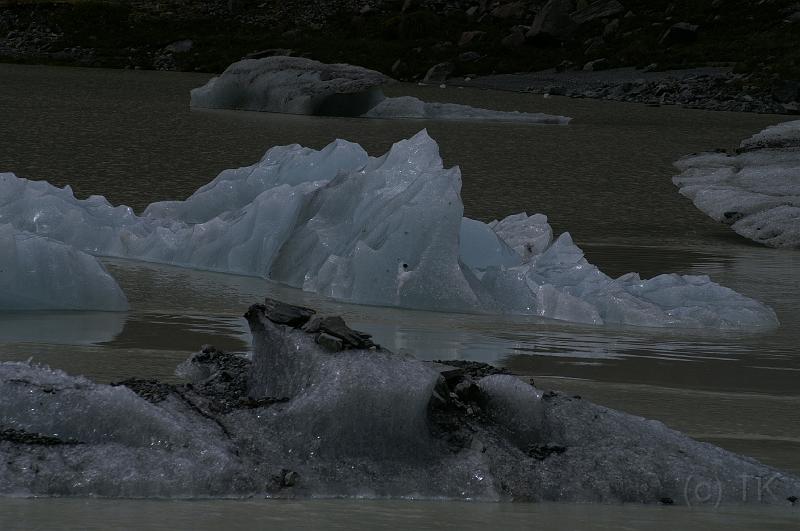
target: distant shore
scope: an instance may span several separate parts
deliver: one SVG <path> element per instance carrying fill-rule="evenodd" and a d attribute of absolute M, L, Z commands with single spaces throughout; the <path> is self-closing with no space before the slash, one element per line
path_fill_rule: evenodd
<path fill-rule="evenodd" d="M 628 102 L 642 103 L 655 106 L 664 105 L 679 105 L 689 108 L 722 111 L 792 114 L 800 113 L 797 103 L 780 103 L 769 90 L 747 85 L 747 76 L 733 73 L 731 67 L 708 67 L 666 71 L 642 70 L 628 67 L 596 71 L 570 70 L 561 72 L 551 69 L 535 72 L 452 78 L 447 80 L 446 85 L 506 91 Z"/>
<path fill-rule="evenodd" d="M 216 73 L 242 58 L 287 55 L 311 58 L 326 63 L 346 63 L 376 70 L 401 81 L 421 82 L 434 70 L 439 83 L 467 84 L 489 88 L 662 105 L 674 104 L 703 109 L 744 112 L 795 114 L 800 113 L 800 8 L 788 1 L 761 3 L 755 8 L 749 0 L 678 4 L 669 0 L 633 1 L 595 0 L 519 0 L 512 2 L 478 2 L 471 0 L 335 0 L 263 2 L 252 0 L 46 0 L 0 0 L 0 62 Z M 562 10 L 569 15 L 553 17 L 554 10 Z"/>

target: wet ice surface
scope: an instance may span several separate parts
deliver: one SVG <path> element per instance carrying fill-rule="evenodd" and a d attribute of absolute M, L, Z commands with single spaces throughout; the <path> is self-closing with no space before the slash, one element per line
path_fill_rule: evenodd
<path fill-rule="evenodd" d="M 735 232 L 758 243 L 773 247 L 800 248 L 800 121 L 791 121 L 772 126 L 741 142 L 739 154 L 707 153 L 685 157 L 674 164 L 682 173 L 673 179 L 681 194 L 691 199 L 697 207 L 715 220 L 730 225 Z"/>
<path fill-rule="evenodd" d="M 0 224 L 0 312 L 19 310 L 75 310 L 124 311 L 128 309 L 127 299 L 115 281 L 96 258 L 70 246 L 26 231 L 20 231 L 7 224 Z M 0 183 L 5 176 L 0 174 Z"/>
<path fill-rule="evenodd" d="M 24 359 L 29 356 L 77 374 L 86 374 L 105 382 L 131 377 L 170 379 L 175 366 L 204 342 L 229 350 L 249 351 L 250 337 L 241 310 L 264 293 L 344 315 L 354 327 L 374 334 L 376 341 L 398 352 L 406 352 L 422 359 L 470 359 L 487 361 L 533 377 L 543 389 L 563 389 L 629 412 L 666 421 L 668 425 L 727 448 L 761 459 L 774 466 L 800 472 L 797 449 L 800 443 L 796 414 L 800 405 L 796 384 L 800 365 L 790 344 L 796 329 L 791 325 L 796 303 L 790 293 L 796 286 L 781 273 L 794 266 L 790 253 L 777 253 L 788 260 L 783 263 L 774 256 L 759 260 L 760 250 L 752 249 L 723 259 L 698 252 L 691 260 L 744 290 L 755 290 L 763 281 L 762 293 L 790 325 L 773 334 L 743 334 L 622 329 L 603 329 L 508 318 L 403 311 L 342 304 L 254 279 L 114 260 L 107 265 L 132 295 L 133 312 L 119 325 L 121 333 L 92 345 L 60 346 L 55 343 L 75 343 L 75 329 L 67 337 L 36 338 L 41 323 L 31 320 L 26 344 L 21 323 L 10 327 L 17 333 L 0 350 L 3 359 Z M 619 254 L 620 249 L 589 249 L 612 269 L 606 253 Z M 754 270 L 770 274 L 765 279 L 752 276 Z M 621 257 L 616 267 L 625 267 L 627 260 Z M 659 267 L 660 259 L 655 255 L 653 267 Z"/>
<path fill-rule="evenodd" d="M 489 366 L 433 364 L 379 348 L 365 335 L 349 329 L 338 319 L 267 299 L 266 305 L 251 306 L 246 315 L 254 339 L 251 360 L 207 347 L 182 364 L 177 371 L 191 385 L 171 386 L 142 379 L 109 386 L 28 363 L 0 363 L 0 458 L 0 493 L 7 495 L 86 495 L 120 497 L 182 497 L 225 496 L 406 498 L 505 501 L 633 502 L 659 504 L 770 504 L 792 506 L 800 493 L 800 479 L 668 429 L 664 424 L 595 405 L 580 397 L 548 392 Z M 769 481 L 768 495 L 753 496 L 750 485 Z M 715 487 L 711 497 L 695 493 L 696 485 Z"/>
<path fill-rule="evenodd" d="M 294 145 L 272 147 L 257 164 L 225 171 L 183 201 L 152 202 L 139 217 L 127 205 L 113 206 L 102 196 L 76 199 L 70 187 L 58 188 L 43 181 L 31 181 L 0 173 L 1 219 L 17 229 L 52 238 L 93 254 L 261 277 L 338 300 L 362 304 L 452 312 L 518 314 L 596 325 L 616 324 L 653 327 L 743 329 L 773 328 L 779 324 L 773 311 L 757 301 L 712 281 L 707 275 L 662 274 L 646 280 L 634 272 L 611 278 L 589 262 L 567 232 L 551 241 L 552 230 L 543 215 L 515 214 L 489 224 L 463 217 L 462 178 L 459 167 L 445 168 L 437 144 L 425 130 L 397 143 L 381 157 L 369 157 L 360 145 L 339 139 L 318 151 Z"/>

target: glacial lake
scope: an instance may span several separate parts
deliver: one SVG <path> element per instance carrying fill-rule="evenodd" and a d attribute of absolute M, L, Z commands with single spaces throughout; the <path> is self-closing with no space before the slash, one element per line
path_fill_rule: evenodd
<path fill-rule="evenodd" d="M 183 199 L 223 169 L 252 164 L 272 145 L 296 143 L 319 149 L 337 137 L 360 143 L 374 156 L 425 127 L 439 143 L 445 163 L 462 167 L 465 215 L 486 221 L 521 211 L 546 213 L 556 233 L 569 231 L 590 260 L 611 276 L 637 270 L 645 277 L 667 272 L 710 275 L 715 281 L 767 303 L 777 312 L 782 327 L 766 333 L 591 327 L 516 317 L 432 313 L 341 304 L 257 279 L 116 260 L 104 261 L 130 298 L 129 313 L 0 313 L 0 360 L 33 360 L 105 382 L 131 377 L 172 379 L 174 366 L 205 343 L 233 351 L 247 351 L 250 339 L 242 315 L 249 305 L 269 295 L 343 314 L 354 327 L 372 333 L 381 345 L 425 359 L 470 359 L 494 363 L 535 379 L 538 387 L 565 390 L 608 406 L 661 421 L 692 436 L 800 475 L 800 252 L 758 247 L 705 217 L 671 183 L 673 160 L 691 152 L 735 147 L 741 139 L 789 117 L 702 111 L 476 90 L 398 85 L 386 92 L 498 109 L 563 114 L 575 118 L 569 127 L 327 118 L 224 111 L 190 111 L 187 92 L 210 77 L 198 74 L 0 65 L 0 171 L 72 186 L 79 198 L 98 193 L 139 210 L 155 200 Z M 797 529 L 800 512 L 778 508 L 705 511 L 668 507 L 472 504 L 460 502 L 356 501 L 224 501 L 0 500 L 0 529 L 32 528 L 97 529 L 138 527 L 211 529 L 275 525 L 310 526 L 323 519 L 347 529 L 365 521 L 367 527 L 463 528 L 468 526 L 599 528 L 727 529 L 735 526 Z"/>

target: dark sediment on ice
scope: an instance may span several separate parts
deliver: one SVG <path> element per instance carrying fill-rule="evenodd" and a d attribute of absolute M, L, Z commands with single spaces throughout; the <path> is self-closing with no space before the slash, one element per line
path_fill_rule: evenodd
<path fill-rule="evenodd" d="M 482 500 L 669 503 L 769 503 L 790 505 L 800 492 L 800 480 L 751 460 L 691 439 L 658 423 L 618 412 L 556 392 L 545 392 L 497 367 L 469 361 L 423 362 L 379 348 L 366 334 L 351 329 L 339 318 L 269 300 L 251 308 L 246 315 L 254 335 L 254 359 L 205 347 L 178 367 L 177 374 L 189 381 L 180 385 L 132 378 L 111 386 L 25 363 L 0 363 L 0 493 L 7 495 L 89 495 L 143 497 L 269 496 L 274 497 L 345 496 L 473 499 Z M 700 500 L 694 494 L 698 485 L 712 487 L 713 497 Z M 769 489 L 757 500 L 747 494 L 768 481 Z M 337 340 L 333 349 L 323 336 Z"/>

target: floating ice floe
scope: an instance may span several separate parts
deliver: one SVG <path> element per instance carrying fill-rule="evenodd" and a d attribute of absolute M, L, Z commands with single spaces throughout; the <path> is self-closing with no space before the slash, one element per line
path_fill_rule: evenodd
<path fill-rule="evenodd" d="M 24 363 L 0 363 L 0 496 L 216 497 L 342 497 L 629 503 L 696 505 L 749 504 L 791 506 L 800 494 L 800 479 L 709 444 L 698 442 L 659 423 L 606 408 L 578 398 L 541 390 L 501 370 L 475 362 L 427 363 L 389 352 L 373 344 L 367 334 L 352 330 L 339 318 L 267 300 L 246 314 L 255 340 L 252 360 L 206 348 L 182 364 L 176 372 L 192 385 L 177 385 L 133 379 L 114 385 L 102 385 L 55 370 Z"/>
<path fill-rule="evenodd" d="M 567 124 L 570 118 L 538 113 L 508 112 L 480 109 L 463 105 L 425 102 L 413 97 L 386 98 L 380 87 L 393 81 L 381 73 L 361 67 L 344 64 L 326 64 L 299 57 L 274 56 L 258 59 L 247 59 L 231 64 L 220 76 L 213 78 L 205 85 L 191 90 L 190 105 L 197 108 L 232 109 L 297 114 L 381 118 L 404 118 L 444 120 L 523 122 L 541 124 Z"/>
<path fill-rule="evenodd" d="M 359 145 L 338 140 L 319 152 L 295 145 L 272 148 L 255 166 L 225 171 L 186 200 L 154 203 L 139 217 L 125 206 L 113 207 L 101 196 L 78 201 L 69 190 L 0 173 L 0 223 L 9 223 L 21 230 L 49 237 L 97 255 L 120 257 L 261 277 L 340 300 L 355 303 L 460 312 L 523 314 L 590 324 L 617 324 L 658 327 L 752 328 L 777 326 L 775 312 L 758 302 L 712 282 L 708 277 L 670 274 L 643 281 L 635 272 L 613 280 L 589 263 L 566 232 L 552 242 L 552 231 L 544 215 L 517 214 L 489 225 L 463 217 L 460 168 L 444 168 L 436 144 L 424 130 L 410 139 L 398 142 L 383 157 L 369 157 Z"/>
<path fill-rule="evenodd" d="M 706 153 L 685 157 L 675 163 L 681 174 L 674 177 L 673 182 L 680 187 L 680 193 L 691 199 L 698 208 L 715 220 L 730 225 L 735 232 L 758 243 L 773 247 L 800 247 L 800 121 L 792 121 L 770 127 L 742 142 L 736 154 Z"/>
<path fill-rule="evenodd" d="M 205 85 L 191 91 L 191 106 L 204 108 L 235 109 L 297 114 L 357 116 L 366 112 L 383 98 L 380 86 L 392 82 L 390 78 L 376 71 L 345 64 L 326 64 L 299 57 L 274 56 L 258 59 L 245 59 L 232 64 L 219 76 L 213 78 Z"/>
<path fill-rule="evenodd" d="M 514 111 L 502 111 L 483 109 L 459 104 L 432 102 L 427 102 L 411 96 L 385 98 L 378 103 L 362 116 L 370 118 L 395 118 L 438 120 L 505 122 L 531 123 L 561 125 L 568 123 L 570 119 L 562 116 Z"/>
<path fill-rule="evenodd" d="M 128 307 L 127 299 L 118 285 L 96 258 L 73 247 L 33 233 L 19 231 L 8 224 L 0 224 L 0 311 L 11 310 L 84 310 L 125 311 Z"/>

